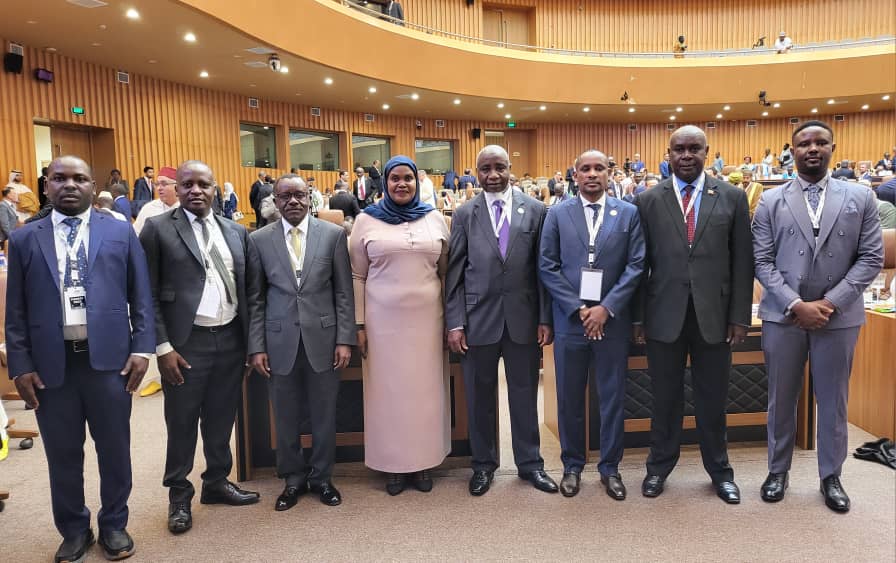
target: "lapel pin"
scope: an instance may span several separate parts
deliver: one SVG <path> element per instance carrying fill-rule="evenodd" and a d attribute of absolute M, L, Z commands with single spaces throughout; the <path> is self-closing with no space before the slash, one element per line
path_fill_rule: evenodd
<path fill-rule="evenodd" d="M 524 212 L 525 212 L 523 207 L 519 207 L 517 211 L 520 214 L 524 214 Z"/>
<path fill-rule="evenodd" d="M 613 209 L 610 211 L 610 215 L 612 216 L 616 216 L 617 214 L 617 210 Z"/>

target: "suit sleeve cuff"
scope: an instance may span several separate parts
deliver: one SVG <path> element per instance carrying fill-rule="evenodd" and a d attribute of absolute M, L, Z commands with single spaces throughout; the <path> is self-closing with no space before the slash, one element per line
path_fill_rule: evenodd
<path fill-rule="evenodd" d="M 803 301 L 802 300 L 801 298 L 796 298 L 786 307 L 785 312 L 785 316 L 790 316 L 792 312 L 792 308 L 797 304 Z"/>
<path fill-rule="evenodd" d="M 174 351 L 173 346 L 167 341 L 163 343 L 156 346 L 156 357 L 160 357 Z"/>

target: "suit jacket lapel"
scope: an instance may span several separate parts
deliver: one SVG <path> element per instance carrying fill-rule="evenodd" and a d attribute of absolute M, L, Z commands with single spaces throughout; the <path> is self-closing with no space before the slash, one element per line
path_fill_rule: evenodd
<path fill-rule="evenodd" d="M 177 208 L 171 216 L 176 230 L 186 245 L 190 250 L 199 264 L 204 268 L 205 266 L 200 249 L 188 217 L 183 209 Z"/>
<path fill-rule="evenodd" d="M 604 245 L 608 239 L 611 233 L 615 230 L 615 226 L 618 216 L 617 208 L 618 204 L 617 200 L 608 196 L 606 199 L 606 209 L 602 210 L 604 214 L 603 222 L 596 242 L 595 261 L 596 262 Z"/>
<path fill-rule="evenodd" d="M 707 175 L 705 179 L 700 201 L 700 208 L 697 217 L 696 231 L 691 248 L 696 246 L 706 228 L 719 196 L 714 184 Z"/>
<path fill-rule="evenodd" d="M 295 270 L 292 264 L 288 249 L 286 245 L 285 238 L 282 228 L 279 227 L 282 223 L 278 221 L 278 227 L 270 229 L 270 234 L 273 251 L 279 260 L 282 266 L 288 274 L 288 276 L 292 281 L 295 290 L 298 291 L 298 287 L 295 275 Z"/>
<path fill-rule="evenodd" d="M 490 213 L 485 197 L 484 192 L 482 192 L 473 199 L 473 213 L 474 221 L 478 220 L 486 235 L 486 240 L 500 260 L 501 256 L 496 235 L 495 236 Z M 508 245 L 508 256 L 509 254 L 509 243 Z"/>
<path fill-rule="evenodd" d="M 237 233 L 219 217 L 212 214 L 217 222 L 229 249 L 233 260 L 236 279 L 243 279 L 245 269 L 244 254 L 241 242 Z"/>
<path fill-rule="evenodd" d="M 524 203 L 521 197 L 511 188 L 512 193 L 511 206 L 505 211 L 512 214 L 508 218 L 510 224 L 509 237 L 506 257 L 510 256 L 513 245 L 522 229 L 522 223 L 527 217 Z M 521 214 L 516 210 L 524 210 Z"/>
<path fill-rule="evenodd" d="M 53 280 L 58 290 L 60 289 L 59 273 L 55 243 L 55 236 L 52 219 L 47 217 L 38 222 L 37 240 L 45 259 Z"/>
<path fill-rule="evenodd" d="M 675 228 L 684 244 L 688 244 L 683 214 L 677 198 L 674 192 L 676 188 L 673 180 L 669 179 L 664 181 L 665 185 L 662 198 L 665 203 Z"/>
<path fill-rule="evenodd" d="M 831 232 L 835 221 L 840 214 L 845 203 L 845 191 L 839 183 L 833 179 L 829 179 L 825 199 L 820 225 L 818 241 L 814 249 L 816 253 L 821 248 Z"/>
<path fill-rule="evenodd" d="M 112 218 L 91 210 L 90 217 L 90 230 L 89 234 L 90 238 L 88 248 L 88 275 L 92 272 L 99 250 L 103 242 L 106 232 L 106 220 Z"/>
<path fill-rule="evenodd" d="M 319 227 L 317 220 L 313 217 L 309 217 L 308 231 L 305 237 L 305 244 L 303 266 L 303 273 L 298 287 L 300 291 L 304 284 L 317 253 L 319 238 L 317 234 Z"/>
<path fill-rule="evenodd" d="M 569 205 L 567 207 L 568 216 L 572 222 L 575 231 L 578 235 L 581 242 L 587 253 L 589 242 L 589 234 L 583 204 L 581 198 L 576 198 L 575 204 Z"/>
<path fill-rule="evenodd" d="M 809 243 L 813 249 L 817 246 L 805 201 L 802 191 L 798 182 L 792 181 L 782 188 L 784 191 L 784 199 L 805 238 Z"/>

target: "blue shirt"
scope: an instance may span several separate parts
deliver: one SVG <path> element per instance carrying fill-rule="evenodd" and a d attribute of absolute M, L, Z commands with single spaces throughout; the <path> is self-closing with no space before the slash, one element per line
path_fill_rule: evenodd
<path fill-rule="evenodd" d="M 686 194 L 685 187 L 689 185 L 694 186 L 695 192 L 692 197 L 696 198 L 694 202 L 694 223 L 696 228 L 702 197 L 703 188 L 705 181 L 705 173 L 701 173 L 699 177 L 692 183 L 685 182 L 673 174 L 673 181 L 682 198 L 682 202 Z"/>
<path fill-rule="evenodd" d="M 637 172 L 640 171 L 644 169 L 645 165 L 643 161 L 637 160 L 639 161 L 636 161 L 632 162 L 630 167 L 633 172 Z"/>
<path fill-rule="evenodd" d="M 670 163 L 664 160 L 664 161 L 660 163 L 659 168 L 661 175 L 661 179 L 665 179 L 671 176 L 671 172 Z"/>

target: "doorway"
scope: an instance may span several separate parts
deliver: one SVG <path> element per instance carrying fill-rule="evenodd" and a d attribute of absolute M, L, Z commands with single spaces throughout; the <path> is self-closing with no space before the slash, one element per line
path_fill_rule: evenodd
<path fill-rule="evenodd" d="M 494 7 L 485 5 L 483 9 L 483 38 L 500 46 L 516 48 L 521 45 L 531 45 L 530 39 L 534 36 L 534 10 L 508 8 L 504 6 Z"/>
<path fill-rule="evenodd" d="M 116 168 L 115 161 L 114 130 L 92 127 L 83 127 L 51 122 L 51 123 L 34 123 L 34 132 L 37 173 L 41 176 L 41 169 L 47 166 L 54 158 L 65 155 L 73 155 L 83 159 L 91 166 L 98 191 L 104 189 L 112 169 Z"/>

